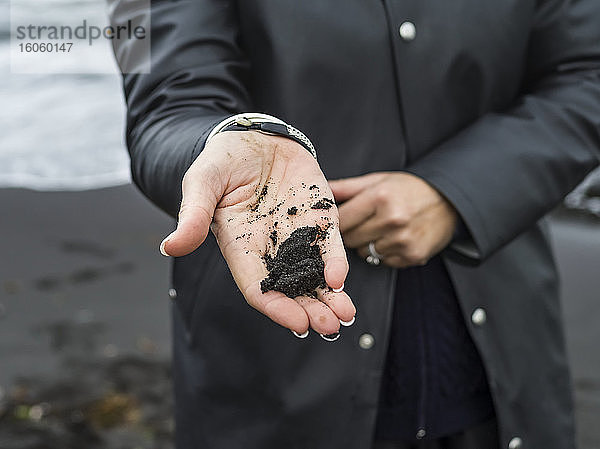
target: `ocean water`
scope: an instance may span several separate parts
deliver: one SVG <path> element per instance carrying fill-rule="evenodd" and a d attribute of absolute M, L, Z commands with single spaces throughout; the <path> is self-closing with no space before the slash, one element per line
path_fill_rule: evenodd
<path fill-rule="evenodd" d="M 0 187 L 22 187 L 39 190 L 83 190 L 130 183 L 129 160 L 124 141 L 124 127 L 125 109 L 121 88 L 120 76 L 111 54 L 105 51 L 98 52 L 94 62 L 108 68 L 106 74 L 21 74 L 11 73 L 9 50 L 10 40 L 10 5 L 8 0 L 0 0 L 0 146 Z M 30 9 L 33 23 L 39 23 L 42 16 L 45 24 L 64 23 L 70 16 L 73 20 L 104 12 L 104 2 L 100 0 L 79 0 L 73 1 L 35 0 L 28 2 L 36 7 Z"/>

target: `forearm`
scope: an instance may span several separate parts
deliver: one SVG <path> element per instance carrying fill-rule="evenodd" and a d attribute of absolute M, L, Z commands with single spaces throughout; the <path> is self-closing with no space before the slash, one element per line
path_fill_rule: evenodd
<path fill-rule="evenodd" d="M 115 25 L 143 16 L 149 16 L 143 21 L 149 25 L 151 40 L 151 63 L 149 73 L 124 73 L 123 84 L 128 109 L 127 120 L 127 144 L 131 156 L 133 180 L 153 202 L 172 215 L 177 213 L 181 197 L 181 179 L 203 143 L 202 139 L 215 124 L 228 115 L 251 109 L 245 83 L 247 64 L 237 44 L 238 30 L 233 1 L 227 0 L 187 0 L 163 2 L 151 2 L 151 9 L 135 10 L 127 0 L 114 0 L 111 10 L 111 22 Z M 131 39 L 115 42 L 115 54 L 121 67 L 131 66 L 130 60 L 141 54 L 140 41 Z"/>

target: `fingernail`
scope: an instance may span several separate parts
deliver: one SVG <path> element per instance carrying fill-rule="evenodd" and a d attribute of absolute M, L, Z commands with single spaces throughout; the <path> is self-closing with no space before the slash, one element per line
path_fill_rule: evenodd
<path fill-rule="evenodd" d="M 337 333 L 329 334 L 320 334 L 321 337 L 325 340 L 331 342 L 335 341 L 340 337 L 340 333 L 338 331 Z"/>
<path fill-rule="evenodd" d="M 166 257 L 169 257 L 169 253 L 168 255 L 165 250 L 165 245 L 167 241 L 168 237 L 162 241 L 160 245 L 159 250 L 162 255 Z"/>
<path fill-rule="evenodd" d="M 332 289 L 333 292 L 338 293 L 342 292 L 344 289 L 344 284 L 342 284 L 342 286 L 340 288 L 336 289 Z"/>
<path fill-rule="evenodd" d="M 297 337 L 303 339 L 307 337 L 309 333 L 309 330 L 306 330 L 304 333 L 300 334 L 292 330 L 292 333 Z"/>
<path fill-rule="evenodd" d="M 344 321 L 340 320 L 340 324 L 346 327 L 348 327 L 355 323 L 355 317 L 354 317 L 349 321 Z"/>

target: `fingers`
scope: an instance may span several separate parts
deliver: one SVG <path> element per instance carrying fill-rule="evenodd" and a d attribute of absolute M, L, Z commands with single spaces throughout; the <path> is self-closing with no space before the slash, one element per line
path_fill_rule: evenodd
<path fill-rule="evenodd" d="M 324 276 L 328 286 L 337 290 L 343 287 L 349 268 L 343 242 L 339 230 L 332 227 L 330 229 L 328 237 L 322 248 L 322 257 L 325 265 L 324 272 Z"/>
<path fill-rule="evenodd" d="M 245 250 L 235 249 L 226 245 L 224 255 L 226 260 L 237 284 L 249 305 L 264 314 L 277 323 L 299 334 L 303 334 L 311 327 L 317 332 L 323 334 L 329 334 L 337 332 L 340 324 L 338 316 L 328 306 L 316 299 L 303 296 L 292 299 L 277 291 L 270 291 L 263 293 L 259 284 L 267 275 L 267 271 L 259 254 L 250 251 L 247 255 Z M 343 310 L 343 316 L 348 317 L 349 313 L 347 304 Z"/>
<path fill-rule="evenodd" d="M 415 264 L 400 256 L 390 256 L 384 260 L 384 263 L 389 266 L 396 268 L 408 268 L 414 266 L 415 266 Z M 424 265 L 427 263 L 420 263 L 422 264 L 417 264 L 420 265 Z"/>
<path fill-rule="evenodd" d="M 352 323 L 356 314 L 356 310 L 349 297 L 345 292 L 334 292 L 328 289 L 320 289 L 318 293 L 318 299 L 304 296 L 295 298 L 296 302 L 303 307 L 310 320 L 310 327 L 320 334 L 326 336 L 339 333 L 342 322 L 347 326 Z"/>
<path fill-rule="evenodd" d="M 162 254 L 177 257 L 183 256 L 192 252 L 200 246 L 208 234 L 214 211 L 225 190 L 225 176 L 214 164 L 210 164 L 202 160 L 202 153 L 183 178 L 182 189 L 183 196 L 178 219 L 177 229 L 162 241 L 160 249 Z"/>
<path fill-rule="evenodd" d="M 349 269 L 348 263 L 346 259 L 345 254 L 342 249 L 343 256 L 324 257 L 325 267 L 324 276 L 328 286 L 329 286 L 333 289 L 338 290 L 342 289 Z"/>
<path fill-rule="evenodd" d="M 369 242 L 377 240 L 386 234 L 386 226 L 377 216 L 373 216 L 364 222 L 348 231 L 344 235 L 344 242 L 347 248 L 359 248 L 368 245 Z"/>
<path fill-rule="evenodd" d="M 344 291 L 337 292 L 327 289 L 321 289 L 318 293 L 318 299 L 320 300 L 332 310 L 339 320 L 346 322 L 352 321 L 356 314 L 356 309 L 348 295 Z"/>
<path fill-rule="evenodd" d="M 161 245 L 160 250 L 163 255 L 178 257 L 183 256 L 192 252 L 200 246 L 207 236 L 210 224 L 212 220 L 212 214 L 207 207 L 199 205 L 183 205 L 179 215 L 179 221 L 176 230 L 164 239 Z"/>
<path fill-rule="evenodd" d="M 299 334 L 305 333 L 314 320 L 310 320 L 306 310 L 295 300 L 287 297 L 282 292 L 271 291 L 263 293 L 260 288 L 260 281 L 255 281 L 250 284 L 248 288 L 242 291 L 248 303 L 254 308 L 268 317 L 275 322 Z"/>
<path fill-rule="evenodd" d="M 301 296 L 294 299 L 304 310 L 308 316 L 310 321 L 310 327 L 315 331 L 323 335 L 329 335 L 338 333 L 340 328 L 340 320 L 336 314 L 327 305 L 315 298 L 311 298 L 306 296 Z"/>
<path fill-rule="evenodd" d="M 249 305 L 279 324 L 301 334 L 309 328 L 309 319 L 303 308 L 294 300 L 280 292 L 270 291 L 263 293 L 260 286 L 261 281 L 267 277 L 267 271 L 260 254 L 254 251 L 249 251 L 240 246 L 236 247 L 235 239 L 233 244 L 223 245 L 219 242 L 222 252 L 236 283 Z"/>
<path fill-rule="evenodd" d="M 341 205 L 338 208 L 340 227 L 340 232 L 344 233 L 366 221 L 370 217 L 376 213 L 376 204 L 372 197 L 368 191 L 363 191 Z"/>
<path fill-rule="evenodd" d="M 246 250 L 232 248 L 230 245 L 225 247 L 224 255 L 236 282 L 248 303 L 255 309 L 264 314 L 277 323 L 299 334 L 305 333 L 310 327 L 320 334 L 329 335 L 339 331 L 340 321 L 351 321 L 357 311 L 346 293 L 336 293 L 327 289 L 322 289 L 318 293 L 318 299 L 301 296 L 292 299 L 277 291 L 261 292 L 260 283 L 267 275 L 267 271 L 259 254 L 255 252 L 250 252 L 246 255 Z"/>
<path fill-rule="evenodd" d="M 339 333 L 341 322 L 351 323 L 356 315 L 356 310 L 348 295 L 344 292 L 336 293 L 325 288 L 318 293 L 318 299 L 305 296 L 301 296 L 291 299 L 279 292 L 271 291 L 264 293 L 260 292 L 260 283 L 256 282 L 246 290 L 245 297 L 250 305 L 279 324 L 299 334 L 304 334 L 310 327 L 316 332 L 323 335 Z"/>
<path fill-rule="evenodd" d="M 329 185 L 335 198 L 336 202 L 340 203 L 346 201 L 355 196 L 366 188 L 367 188 L 380 181 L 387 175 L 381 171 L 376 173 L 372 173 L 360 176 L 329 181 Z"/>
<path fill-rule="evenodd" d="M 325 335 L 339 333 L 340 321 L 351 321 L 357 312 L 349 297 L 344 293 L 337 293 L 325 291 L 318 295 L 325 301 L 305 296 L 301 296 L 291 299 L 280 292 L 270 291 L 263 293 L 260 289 L 260 281 L 254 281 L 243 292 L 248 303 L 254 308 L 267 316 L 275 322 L 299 334 L 303 334 L 310 328 L 319 333 Z"/>

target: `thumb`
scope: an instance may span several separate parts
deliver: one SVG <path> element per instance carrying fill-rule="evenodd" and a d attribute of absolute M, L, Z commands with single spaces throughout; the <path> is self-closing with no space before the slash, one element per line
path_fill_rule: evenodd
<path fill-rule="evenodd" d="M 224 192 L 224 183 L 217 168 L 213 165 L 202 165 L 202 158 L 198 157 L 185 175 L 182 184 L 182 200 L 176 230 L 164 239 L 160 246 L 160 252 L 167 256 L 179 257 L 189 254 L 199 247 L 207 237 L 213 217 L 214 211 Z"/>
<path fill-rule="evenodd" d="M 350 199 L 365 189 L 380 181 L 386 174 L 381 172 L 377 172 L 360 176 L 335 180 L 332 180 L 328 182 L 337 203 L 341 203 Z"/>

